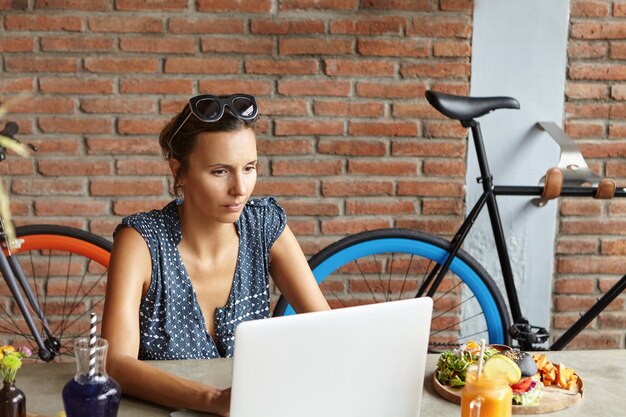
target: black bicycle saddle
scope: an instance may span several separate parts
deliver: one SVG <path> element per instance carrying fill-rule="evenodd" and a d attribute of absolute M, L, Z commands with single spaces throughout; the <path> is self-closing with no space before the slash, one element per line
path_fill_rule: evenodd
<path fill-rule="evenodd" d="M 433 107 L 443 114 L 452 119 L 463 121 L 469 121 L 473 119 L 484 115 L 492 111 L 503 108 L 516 109 L 520 108 L 519 102 L 515 99 L 511 97 L 473 97 L 452 95 L 428 90 L 425 94 L 428 101 Z"/>

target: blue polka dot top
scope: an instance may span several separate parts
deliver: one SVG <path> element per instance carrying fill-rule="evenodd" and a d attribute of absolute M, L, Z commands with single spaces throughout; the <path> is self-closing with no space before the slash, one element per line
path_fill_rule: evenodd
<path fill-rule="evenodd" d="M 145 240 L 151 254 L 152 266 L 151 284 L 145 296 L 141 301 L 139 314 L 140 330 L 140 345 L 138 357 L 142 360 L 199 359 L 231 357 L 234 351 L 234 331 L 239 322 L 269 317 L 269 256 L 270 248 L 283 231 L 286 224 L 285 212 L 272 197 L 249 200 L 235 225 L 239 235 L 239 252 L 231 292 L 225 306 L 215 310 L 215 340 L 209 333 L 190 279 L 186 271 L 177 247 L 183 236 L 177 208 L 183 199 L 174 200 L 162 209 L 137 214 L 124 218 L 114 234 L 123 227 L 128 226 L 137 230 Z"/>

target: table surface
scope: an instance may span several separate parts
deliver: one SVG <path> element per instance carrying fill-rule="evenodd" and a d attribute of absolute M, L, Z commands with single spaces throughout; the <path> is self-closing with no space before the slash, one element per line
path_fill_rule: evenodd
<path fill-rule="evenodd" d="M 623 415 L 626 408 L 626 397 L 624 388 L 626 384 L 626 350 L 591 350 L 582 351 L 546 352 L 549 360 L 574 368 L 584 381 L 583 401 L 572 408 L 547 414 L 551 417 L 602 416 L 611 417 Z M 62 387 L 74 375 L 75 365 L 70 363 L 60 364 L 27 364 L 19 371 L 17 385 L 26 394 L 28 413 L 54 417 L 58 412 L 63 410 L 61 394 Z M 157 367 L 198 381 L 217 386 L 226 387 L 230 385 L 232 365 L 232 361 L 228 359 L 214 359 L 199 361 L 165 361 L 151 362 Z M 432 374 L 435 368 L 438 355 L 428 355 L 422 404 L 420 417 L 459 416 L 459 406 L 441 398 L 433 389 Z M 124 396 L 120 408 L 118 417 L 168 416 L 172 410 Z"/>

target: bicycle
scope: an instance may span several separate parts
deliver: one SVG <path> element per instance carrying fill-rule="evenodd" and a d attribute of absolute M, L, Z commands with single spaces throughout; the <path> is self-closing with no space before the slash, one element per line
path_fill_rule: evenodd
<path fill-rule="evenodd" d="M 529 196 L 539 206 L 558 196 L 608 198 L 626 196 L 625 188 L 616 189 L 614 181 L 598 177 L 589 170 L 576 145 L 553 123 L 540 123 L 538 127 L 548 132 L 562 148 L 560 166 L 549 169 L 541 184 L 536 186 L 517 186 L 495 185 L 488 163 L 480 126 L 476 119 L 498 109 L 519 109 L 519 101 L 510 97 L 467 97 L 427 91 L 426 98 L 433 107 L 447 117 L 458 121 L 472 132 L 480 173 L 477 180 L 482 186 L 482 193 L 451 241 L 419 231 L 403 229 L 384 229 L 368 231 L 348 236 L 326 247 L 310 259 L 309 264 L 323 291 L 335 297 L 330 300 L 334 307 L 389 301 L 409 296 L 415 297 L 428 296 L 433 298 L 434 307 L 429 348 L 433 351 L 454 347 L 467 341 L 485 338 L 489 343 L 515 345 L 525 350 L 544 350 L 543 344 L 549 340 L 549 332 L 542 327 L 531 325 L 522 313 L 513 278 L 513 274 L 496 200 L 496 196 Z M 486 205 L 501 267 L 508 306 L 492 277 L 475 259 L 460 248 L 476 219 Z M 548 348 L 552 350 L 561 350 L 609 304 L 626 289 L 626 274 Z M 274 316 L 294 314 L 293 309 L 281 295 L 273 312 Z"/>
<path fill-rule="evenodd" d="M 73 355 L 73 343 L 76 338 L 88 336 L 89 330 L 89 314 L 93 311 L 101 313 L 103 307 L 106 277 L 112 243 L 103 237 L 75 228 L 57 225 L 31 225 L 16 227 L 16 248 L 10 248 L 4 233 L 4 225 L 0 224 L 2 247 L 0 251 L 0 271 L 6 284 L 0 291 L 0 343 L 24 345 L 37 352 L 40 359 L 47 362 L 56 358 L 62 360 Z M 13 139 L 18 130 L 16 123 L 8 122 L 0 134 Z M 0 147 L 0 162 L 6 158 L 5 148 Z"/>

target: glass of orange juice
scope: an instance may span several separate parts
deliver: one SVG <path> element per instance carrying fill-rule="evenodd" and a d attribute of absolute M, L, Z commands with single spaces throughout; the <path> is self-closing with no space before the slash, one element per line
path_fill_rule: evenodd
<path fill-rule="evenodd" d="M 466 383 L 461 392 L 461 417 L 511 417 L 512 413 L 512 391 L 505 376 L 497 376 L 487 377 L 484 372 L 477 376 L 477 370 L 469 370 L 466 376 Z"/>

